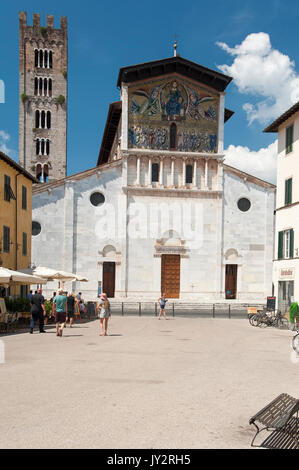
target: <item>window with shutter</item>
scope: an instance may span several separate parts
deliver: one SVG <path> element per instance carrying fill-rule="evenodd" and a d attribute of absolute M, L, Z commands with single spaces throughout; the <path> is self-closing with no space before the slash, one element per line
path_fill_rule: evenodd
<path fill-rule="evenodd" d="M 282 259 L 283 257 L 283 231 L 280 231 L 278 234 L 278 259 Z"/>
<path fill-rule="evenodd" d="M 3 250 L 5 253 L 9 253 L 10 251 L 10 228 L 6 226 L 4 226 L 3 229 Z"/>
<path fill-rule="evenodd" d="M 22 252 L 23 256 L 27 256 L 27 234 L 25 233 L 23 233 L 23 247 Z"/>
<path fill-rule="evenodd" d="M 287 128 L 286 131 L 286 153 L 288 153 L 292 152 L 293 148 L 293 131 L 294 127 L 293 124 Z"/>
<path fill-rule="evenodd" d="M 294 256 L 294 230 L 292 229 L 290 229 L 290 245 L 289 254 L 289 258 L 293 258 Z"/>
<path fill-rule="evenodd" d="M 289 178 L 289 179 L 285 181 L 285 205 L 288 205 L 292 203 L 292 178 Z"/>
<path fill-rule="evenodd" d="M 191 165 L 186 165 L 186 184 L 192 184 L 193 174 L 193 166 Z"/>
<path fill-rule="evenodd" d="M 22 208 L 23 210 L 27 210 L 27 188 L 23 186 L 22 187 Z"/>

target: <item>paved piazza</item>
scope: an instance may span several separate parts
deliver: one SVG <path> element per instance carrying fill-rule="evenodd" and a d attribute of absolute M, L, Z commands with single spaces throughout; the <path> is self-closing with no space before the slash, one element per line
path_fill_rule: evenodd
<path fill-rule="evenodd" d="M 65 330 L 62 338 L 55 337 L 54 327 L 49 326 L 45 335 L 24 333 L 0 337 L 5 344 L 6 362 L 0 366 L 0 448 L 249 448 L 255 430 L 248 423 L 248 419 L 279 394 L 286 392 L 298 398 L 299 382 L 299 360 L 292 361 L 291 338 L 293 333 L 287 330 L 251 328 L 247 320 L 190 318 L 171 318 L 167 321 L 154 318 L 112 316 L 110 337 L 99 337 L 99 321 L 82 324 Z"/>

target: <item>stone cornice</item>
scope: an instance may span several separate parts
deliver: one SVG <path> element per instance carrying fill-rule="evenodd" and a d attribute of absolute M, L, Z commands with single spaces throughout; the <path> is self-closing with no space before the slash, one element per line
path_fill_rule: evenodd
<path fill-rule="evenodd" d="M 121 150 L 121 154 L 123 157 L 136 156 L 161 157 L 160 156 L 168 157 L 181 158 L 185 157 L 190 158 L 202 159 L 204 158 L 217 160 L 222 161 L 224 160 L 224 154 L 210 153 L 184 152 L 176 151 L 157 150 L 139 149 L 128 149 L 126 150 Z"/>
<path fill-rule="evenodd" d="M 175 197 L 173 196 L 180 197 L 191 197 L 195 198 L 202 197 L 222 197 L 222 191 L 218 190 L 204 190 L 196 189 L 174 188 L 160 188 L 129 186 L 121 188 L 125 194 L 132 194 L 146 196 L 158 196 Z"/>

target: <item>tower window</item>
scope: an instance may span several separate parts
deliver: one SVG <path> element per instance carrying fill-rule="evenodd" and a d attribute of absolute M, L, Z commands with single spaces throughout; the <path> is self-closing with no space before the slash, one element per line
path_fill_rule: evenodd
<path fill-rule="evenodd" d="M 45 120 L 46 114 L 45 116 L 45 111 L 41 111 L 40 124 L 40 128 L 45 129 Z"/>
<path fill-rule="evenodd" d="M 35 96 L 38 95 L 38 79 L 36 76 L 34 84 L 34 92 Z"/>
<path fill-rule="evenodd" d="M 172 123 L 170 127 L 170 150 L 174 150 L 176 149 L 177 137 L 177 127 L 175 123 Z"/>
<path fill-rule="evenodd" d="M 53 69 L 52 68 L 53 64 L 53 56 L 52 51 L 49 51 L 49 68 Z"/>
<path fill-rule="evenodd" d="M 39 52 L 39 67 L 42 68 L 43 66 L 43 52 L 41 49 Z"/>
<path fill-rule="evenodd" d="M 152 166 L 152 182 L 159 182 L 159 164 L 157 163 L 153 163 Z"/>
<path fill-rule="evenodd" d="M 193 178 L 193 166 L 191 165 L 186 165 L 186 184 L 192 184 Z"/>
<path fill-rule="evenodd" d="M 49 110 L 47 113 L 47 129 L 50 129 L 51 127 L 51 113 Z"/>
<path fill-rule="evenodd" d="M 38 181 L 41 181 L 42 173 L 42 168 L 41 164 L 37 164 L 36 167 L 36 177 Z"/>
<path fill-rule="evenodd" d="M 38 67 L 39 61 L 39 53 L 37 49 L 35 51 L 35 57 L 34 59 L 35 67 Z"/>
<path fill-rule="evenodd" d="M 40 111 L 38 110 L 36 110 L 35 115 L 35 127 L 38 128 L 40 127 Z"/>
<path fill-rule="evenodd" d="M 52 97 L 52 79 L 49 79 L 48 86 L 48 96 Z"/>

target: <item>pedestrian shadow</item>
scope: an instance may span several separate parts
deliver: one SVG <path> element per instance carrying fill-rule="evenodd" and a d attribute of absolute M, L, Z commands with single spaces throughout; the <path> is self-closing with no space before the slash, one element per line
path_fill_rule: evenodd
<path fill-rule="evenodd" d="M 109 334 L 106 336 L 124 336 L 121 334 Z"/>
<path fill-rule="evenodd" d="M 74 335 L 70 334 L 63 334 L 63 337 L 80 337 L 85 336 L 81 334 L 80 336 L 80 334 L 78 335 L 72 334 Z"/>

